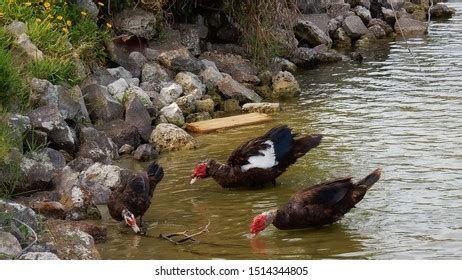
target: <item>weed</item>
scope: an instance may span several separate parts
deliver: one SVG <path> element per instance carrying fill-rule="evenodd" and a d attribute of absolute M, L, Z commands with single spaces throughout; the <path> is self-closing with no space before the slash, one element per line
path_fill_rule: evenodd
<path fill-rule="evenodd" d="M 79 81 L 75 79 L 75 66 L 70 59 L 66 60 L 61 58 L 47 57 L 46 58 L 32 63 L 27 66 L 27 70 L 29 71 L 32 76 L 41 79 L 45 79 L 49 81 L 54 84 L 58 84 L 62 82 L 65 82 L 71 85 L 76 85 Z"/>

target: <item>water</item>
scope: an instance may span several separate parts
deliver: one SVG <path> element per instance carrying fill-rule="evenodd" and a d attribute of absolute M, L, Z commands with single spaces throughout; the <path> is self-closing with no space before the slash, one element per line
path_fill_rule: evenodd
<path fill-rule="evenodd" d="M 408 53 L 403 41 L 386 42 L 389 46 L 366 54 L 365 62 L 360 65 L 347 62 L 317 68 L 298 75 L 304 92 L 298 99 L 284 103 L 284 111 L 271 123 L 226 131 L 198 137 L 202 144 L 201 149 L 164 154 L 160 160 L 165 169 L 166 176 L 156 191 L 152 206 L 144 218 L 150 225 L 148 237 L 135 236 L 109 218 L 107 211 L 103 206 L 103 221 L 108 227 L 108 241 L 98 246 L 103 258 L 114 259 L 323 259 L 327 258 L 392 259 L 462 259 L 462 78 L 462 2 L 449 4 L 458 9 L 457 17 L 445 22 L 432 23 L 428 37 L 411 39 L 409 43 L 418 59 L 422 72 Z M 326 134 L 322 144 L 304 157 L 279 178 L 277 186 L 255 191 L 221 189 L 212 179 L 202 180 L 192 187 L 188 184 L 191 171 L 198 160 L 212 158 L 224 161 L 232 150 L 244 140 L 259 135 L 278 123 L 287 123 L 297 132 Z M 383 166 L 384 177 L 373 187 L 360 204 L 336 224 L 316 229 L 289 231 L 280 231 L 271 226 L 256 239 L 251 239 L 248 233 L 249 222 L 254 215 L 282 204 L 299 188 L 335 177 L 352 175 L 357 178 L 365 175 L 378 166 Z M 205 225 L 210 220 L 210 232 L 198 237 L 199 243 L 177 246 L 158 238 L 158 234 L 197 229 Z M 131 162 L 120 162 L 135 169 L 143 168 Z"/>

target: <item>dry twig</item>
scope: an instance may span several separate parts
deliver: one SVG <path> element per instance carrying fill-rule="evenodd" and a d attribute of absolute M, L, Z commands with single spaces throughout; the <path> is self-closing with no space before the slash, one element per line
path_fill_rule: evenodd
<path fill-rule="evenodd" d="M 159 237 L 160 238 L 164 239 L 173 243 L 176 245 L 180 245 L 185 243 L 185 242 L 189 240 L 192 241 L 197 241 L 194 237 L 198 236 L 204 233 L 209 232 L 210 220 L 209 220 L 207 224 L 197 232 L 190 234 L 188 234 L 188 230 L 181 232 L 172 233 L 168 234 L 160 234 Z M 176 237 L 182 237 L 181 239 L 177 240 L 173 239 Z"/>

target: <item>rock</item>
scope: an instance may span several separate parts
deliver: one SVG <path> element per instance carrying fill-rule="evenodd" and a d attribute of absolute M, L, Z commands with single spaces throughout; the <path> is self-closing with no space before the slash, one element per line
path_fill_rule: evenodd
<path fill-rule="evenodd" d="M 163 64 L 166 67 L 172 70 L 176 71 L 180 71 L 197 72 L 200 70 L 201 66 L 200 62 L 189 52 L 187 48 L 181 48 L 179 49 L 162 52 L 158 57 L 159 62 Z"/>
<path fill-rule="evenodd" d="M 293 31 L 292 30 L 288 30 L 281 28 L 277 28 L 273 30 L 273 39 L 278 46 L 278 55 L 279 55 L 285 58 L 289 58 L 296 49 L 299 43 Z M 239 53 L 237 52 L 232 52 L 235 53 Z"/>
<path fill-rule="evenodd" d="M 30 244 L 34 240 L 33 235 L 29 234 L 25 234 L 23 229 L 24 225 L 10 218 L 16 219 L 26 224 L 33 229 L 36 233 L 40 233 L 41 229 L 41 220 L 34 211 L 30 208 L 18 203 L 10 202 L 5 201 L 0 199 L 0 227 L 8 228 L 8 231 L 15 236 L 16 239 L 22 244 Z M 4 217 L 10 217 L 6 219 Z"/>
<path fill-rule="evenodd" d="M 30 40 L 29 36 L 24 33 L 20 35 L 15 39 L 15 42 L 29 58 L 35 61 L 43 60 L 44 56 L 44 55 L 42 51 L 38 49 L 36 45 L 32 43 L 31 38 Z"/>
<path fill-rule="evenodd" d="M 337 30 L 340 28 L 341 28 L 344 18 L 341 16 L 339 16 L 339 17 L 331 19 L 328 24 L 328 32 L 327 32 L 331 37 L 333 40 L 333 36 L 336 30 Z"/>
<path fill-rule="evenodd" d="M 50 105 L 48 106 L 42 106 L 28 113 L 28 117 L 30 118 L 33 129 L 40 130 L 46 132 L 48 136 L 58 147 L 67 151 L 74 152 L 75 143 L 74 134 L 70 127 L 68 126 L 56 105 Z"/>
<path fill-rule="evenodd" d="M 203 59 L 202 62 L 205 65 L 205 69 L 200 72 L 199 76 L 200 78 L 206 86 L 208 88 L 215 88 L 220 80 L 224 77 L 219 71 L 217 67 L 214 62 Z"/>
<path fill-rule="evenodd" d="M 182 86 L 186 95 L 193 95 L 197 98 L 201 98 L 204 93 L 205 93 L 206 87 L 200 80 L 198 76 L 196 74 L 189 72 L 181 72 L 176 75 L 175 80 L 176 82 Z"/>
<path fill-rule="evenodd" d="M 427 24 L 418 20 L 413 19 L 409 18 L 404 18 L 402 17 L 397 20 L 399 21 L 395 23 L 394 29 L 395 28 L 396 33 L 400 34 L 403 33 L 403 35 L 407 36 L 422 35 L 426 34 L 427 30 Z M 402 30 L 398 27 L 401 26 Z"/>
<path fill-rule="evenodd" d="M 327 14 L 328 13 L 321 13 L 317 14 L 302 14 L 302 18 L 305 20 L 307 20 L 314 24 L 325 33 L 328 34 L 329 29 L 328 28 L 328 24 L 331 19 Z"/>
<path fill-rule="evenodd" d="M 134 77 L 139 77 L 141 73 L 141 70 L 146 62 L 147 62 L 147 58 L 140 52 L 136 51 L 130 53 L 128 58 L 131 64 L 130 71 Z"/>
<path fill-rule="evenodd" d="M 98 209 L 93 202 L 93 197 L 92 193 L 88 189 L 88 188 L 82 185 L 73 185 L 68 191 L 63 193 L 61 197 L 60 202 L 63 206 L 66 212 L 66 219 L 76 221 L 80 220 L 93 219 L 101 219 L 101 215 Z M 81 182 L 77 181 L 79 183 Z"/>
<path fill-rule="evenodd" d="M 261 103 L 248 103 L 243 105 L 242 110 L 244 112 L 248 112 L 248 113 L 252 112 L 265 113 L 274 113 L 278 111 L 280 111 L 280 104 L 278 103 L 271 103 L 263 102 Z"/>
<path fill-rule="evenodd" d="M 124 144 L 119 150 L 118 149 L 119 155 L 126 154 L 130 154 L 134 151 L 134 147 L 128 144 Z"/>
<path fill-rule="evenodd" d="M 341 27 L 335 31 L 333 36 L 334 40 L 334 45 L 333 43 L 334 48 L 339 49 L 350 49 L 352 45 L 351 39 L 342 27 Z"/>
<path fill-rule="evenodd" d="M 359 16 L 364 23 L 367 24 L 372 18 L 371 14 L 369 10 L 363 6 L 357 5 L 353 10 L 357 16 Z"/>
<path fill-rule="evenodd" d="M 335 50 L 329 49 L 324 45 L 320 45 L 315 48 L 316 53 L 315 58 L 317 62 L 323 64 L 340 61 L 342 60 L 342 55 L 341 55 Z"/>
<path fill-rule="evenodd" d="M 206 112 L 197 112 L 199 113 L 195 113 L 188 115 L 185 119 L 185 121 L 188 123 L 202 121 L 212 119 L 210 113 Z"/>
<path fill-rule="evenodd" d="M 31 79 L 30 86 L 31 91 L 30 94 L 28 104 L 31 107 L 37 107 L 49 105 L 58 105 L 58 93 L 57 89 L 53 84 L 46 80 L 34 78 Z"/>
<path fill-rule="evenodd" d="M 133 78 L 132 74 L 122 66 L 118 66 L 120 67 L 112 68 L 108 68 L 107 70 L 114 78 L 118 79 L 122 78 L 126 80 L 129 79 Z"/>
<path fill-rule="evenodd" d="M 197 100 L 195 101 L 195 105 L 197 113 L 198 112 L 207 112 L 212 113 L 214 110 L 215 105 L 213 100 L 211 98 L 207 98 L 209 99 Z"/>
<path fill-rule="evenodd" d="M 269 69 L 274 72 L 284 71 L 288 71 L 292 73 L 294 73 L 297 71 L 297 67 L 295 64 L 288 60 L 284 58 L 278 57 L 274 57 L 276 58 L 271 59 Z M 263 79 L 262 79 L 260 75 L 259 77 L 261 81 L 263 85 L 264 84 Z"/>
<path fill-rule="evenodd" d="M 376 38 L 373 34 L 369 33 L 363 36 L 355 42 L 355 48 L 370 49 L 373 44 L 377 43 L 377 39 Z"/>
<path fill-rule="evenodd" d="M 233 98 L 237 99 L 242 102 L 249 101 L 255 102 L 259 102 L 263 99 L 252 90 L 244 86 L 229 76 L 225 76 L 222 80 L 219 81 L 217 85 L 218 89 L 225 97 L 229 98 Z"/>
<path fill-rule="evenodd" d="M 130 96 L 132 96 L 136 95 L 142 103 L 146 108 L 146 109 L 154 106 L 147 92 L 145 92 L 142 88 L 135 86 L 129 86 L 125 92 L 121 95 L 116 96 L 116 98 L 122 101 L 126 105 L 125 103 L 129 101 Z"/>
<path fill-rule="evenodd" d="M 106 204 L 112 191 L 119 187 L 127 179 L 122 177 L 127 176 L 124 170 L 117 166 L 113 165 L 108 165 L 100 163 L 95 163 L 86 170 L 81 173 L 81 184 L 85 186 L 88 191 L 92 194 L 92 202 L 95 204 Z"/>
<path fill-rule="evenodd" d="M 314 1 L 312 0 L 297 0 L 296 3 L 299 10 L 304 13 L 319 13 L 319 12 L 324 10 L 329 7 L 329 6 L 333 1 L 334 3 L 337 1 L 327 0 Z"/>
<path fill-rule="evenodd" d="M 126 79 L 127 84 L 128 82 L 129 87 L 136 86 L 134 87 L 139 87 L 140 83 L 140 80 L 137 78 L 132 78 L 130 79 Z"/>
<path fill-rule="evenodd" d="M 239 42 L 239 38 L 241 38 L 242 34 L 237 26 L 233 23 L 228 22 L 224 24 L 217 30 L 216 35 L 218 39 L 222 42 L 227 43 L 237 43 Z"/>
<path fill-rule="evenodd" d="M 132 145 L 130 146 L 136 147 L 141 143 L 140 135 L 137 128 L 125 121 L 121 120 L 115 120 L 113 121 L 107 122 L 96 126 L 95 128 L 99 131 L 103 132 L 106 137 L 109 137 L 116 145 L 116 151 L 120 148 L 125 144 Z"/>
<path fill-rule="evenodd" d="M 27 252 L 19 257 L 20 260 L 60 260 L 60 259 L 56 254 L 49 252 Z"/>
<path fill-rule="evenodd" d="M 352 8 L 354 8 L 360 5 L 368 9 L 370 8 L 371 4 L 369 0 L 346 0 L 345 2 L 351 5 Z"/>
<path fill-rule="evenodd" d="M 304 67 L 312 65 L 315 63 L 316 55 L 317 52 L 314 49 L 301 47 L 302 48 L 297 48 L 290 60 L 295 64 L 298 66 L 300 66 Z"/>
<path fill-rule="evenodd" d="M 377 38 L 381 38 L 386 37 L 386 33 L 381 26 L 377 25 L 374 25 L 368 28 L 369 32 Z"/>
<path fill-rule="evenodd" d="M 130 125 L 136 127 L 141 138 L 148 142 L 150 135 L 152 131 L 151 122 L 151 118 L 148 112 L 139 97 L 135 94 L 131 94 L 125 106 L 126 110 L 125 117 L 125 122 Z"/>
<path fill-rule="evenodd" d="M 167 120 L 169 123 L 174 124 L 180 127 L 184 125 L 185 122 L 183 114 L 177 103 L 173 103 L 165 107 L 160 110 L 160 115 L 164 116 Z"/>
<path fill-rule="evenodd" d="M 89 114 L 85 105 L 84 99 L 82 93 L 79 86 L 75 86 L 69 89 L 67 89 L 61 86 L 56 86 L 58 93 L 58 107 L 60 111 L 62 116 L 67 120 L 71 120 L 78 123 L 83 122 L 89 123 L 90 119 Z"/>
<path fill-rule="evenodd" d="M 156 63 L 147 63 L 142 67 L 141 82 L 141 88 L 148 91 L 155 91 L 159 92 L 162 87 L 162 83 L 172 81 L 167 71 L 160 65 Z"/>
<path fill-rule="evenodd" d="M 106 49 L 108 53 L 111 60 L 121 66 L 128 70 L 135 77 L 139 77 L 140 73 L 140 69 L 143 65 L 146 60 L 142 54 L 147 44 L 147 40 L 136 36 L 121 35 L 105 41 Z"/>
<path fill-rule="evenodd" d="M 160 90 L 160 94 L 163 98 L 164 101 L 165 99 L 165 105 L 169 105 L 172 103 L 183 94 L 183 88 L 180 84 L 173 82 L 167 84 Z"/>
<path fill-rule="evenodd" d="M 383 19 L 391 26 L 394 26 L 396 22 L 395 14 L 394 13 L 392 9 L 388 9 L 384 7 L 382 7 L 381 11 L 383 15 Z"/>
<path fill-rule="evenodd" d="M 19 21 L 15 20 L 6 26 L 6 30 L 16 37 L 18 37 L 22 34 L 23 34 L 27 33 L 28 29 L 26 23 Z"/>
<path fill-rule="evenodd" d="M 125 91 L 129 88 L 128 84 L 125 79 L 121 78 L 120 78 L 107 86 L 107 89 L 110 94 L 120 101 L 121 99 L 120 97 L 124 95 Z"/>
<path fill-rule="evenodd" d="M 438 3 L 432 7 L 430 11 L 431 15 L 431 18 L 438 19 L 445 19 L 450 18 L 454 15 L 456 11 L 454 8 L 450 8 L 444 4 Z"/>
<path fill-rule="evenodd" d="M 331 18 L 335 18 L 339 16 L 346 17 L 348 14 L 350 10 L 350 4 L 346 3 L 333 3 L 327 11 L 328 16 Z"/>
<path fill-rule="evenodd" d="M 153 145 L 160 151 L 166 150 L 168 151 L 186 149 L 192 149 L 197 147 L 199 142 L 195 139 L 184 130 L 172 124 L 159 124 L 153 131 L 151 135 L 150 142 Z"/>
<path fill-rule="evenodd" d="M 134 158 L 139 161 L 149 161 L 153 159 L 158 158 L 159 155 L 157 151 L 149 144 L 141 144 L 136 150 L 133 155 Z"/>
<path fill-rule="evenodd" d="M 99 222 L 93 221 L 52 221 L 48 223 L 58 223 L 61 225 L 69 226 L 69 227 L 80 230 L 88 234 L 93 237 L 94 241 L 97 243 L 101 243 L 106 241 L 107 237 L 107 229 L 105 225 L 101 225 Z"/>
<path fill-rule="evenodd" d="M 12 259 L 18 256 L 22 251 L 21 245 L 14 235 L 13 235 L 8 232 L 0 231 L 0 259 Z"/>
<path fill-rule="evenodd" d="M 280 71 L 277 75 L 273 76 L 272 80 L 273 94 L 275 98 L 290 97 L 294 96 L 299 93 L 300 93 L 300 88 L 298 83 L 293 75 L 289 72 L 285 71 Z"/>
<path fill-rule="evenodd" d="M 235 99 L 226 99 L 222 104 L 222 110 L 225 112 L 231 112 L 240 111 L 241 109 L 240 104 L 239 106 L 239 101 Z"/>
<path fill-rule="evenodd" d="M 60 203 L 56 201 L 45 201 L 43 202 L 39 201 L 35 201 L 37 202 L 32 202 L 30 206 L 33 210 L 39 214 L 52 219 L 65 219 L 66 214 L 65 211 L 64 206 Z"/>
<path fill-rule="evenodd" d="M 364 24 L 360 17 L 356 16 L 349 16 L 347 17 L 346 17 L 342 25 L 345 31 L 350 37 L 354 38 L 358 38 L 368 33 L 368 29 L 367 28 Z"/>
<path fill-rule="evenodd" d="M 307 42 L 312 47 L 322 44 L 324 44 L 328 46 L 332 46 L 332 41 L 328 35 L 316 25 L 310 21 L 306 20 L 299 20 L 294 27 L 294 31 L 296 35 L 299 39 L 301 41 Z"/>
<path fill-rule="evenodd" d="M 245 59 L 238 55 L 230 54 L 222 54 L 214 52 L 206 52 L 201 55 L 201 59 L 205 59 L 214 62 L 219 70 L 230 75 L 237 81 L 241 83 L 257 84 L 260 82 L 257 76 L 258 72 L 257 67 L 253 63 L 246 59 Z"/>
<path fill-rule="evenodd" d="M 226 112 L 222 111 L 216 111 L 212 113 L 212 118 L 221 118 L 226 116 Z"/>
<path fill-rule="evenodd" d="M 72 224 L 53 221 L 48 221 L 47 224 L 49 230 L 52 237 L 52 240 L 57 250 L 57 254 L 60 259 L 75 260 L 93 260 L 100 259 L 100 255 L 95 246 L 93 237 L 87 233 L 79 229 L 72 226 Z"/>
<path fill-rule="evenodd" d="M 258 94 L 266 99 L 271 99 L 273 98 L 272 93 L 272 89 L 270 85 L 270 84 L 266 84 L 268 85 L 264 85 L 256 87 L 255 90 Z M 270 82 L 271 84 L 271 78 L 273 77 L 270 77 Z"/>
<path fill-rule="evenodd" d="M 183 113 L 183 114 L 188 115 L 193 113 L 196 111 L 195 102 L 197 99 L 195 96 L 191 95 L 187 95 L 179 98 L 175 102 Z"/>
<path fill-rule="evenodd" d="M 118 119 L 122 119 L 123 115 L 123 107 L 116 99 L 111 96 L 105 87 L 96 84 L 92 84 L 83 89 L 84 99 L 90 116 L 93 121 L 109 121 Z"/>
<path fill-rule="evenodd" d="M 386 35 L 392 34 L 394 30 L 393 29 L 388 23 L 383 20 L 376 18 L 372 18 L 374 19 L 371 19 L 368 25 L 368 27 L 373 27 L 371 26 L 377 25 L 379 26 L 385 31 Z"/>
<path fill-rule="evenodd" d="M 139 8 L 126 8 L 121 12 L 116 14 L 113 21 L 115 29 L 121 33 L 130 34 L 150 40 L 157 34 L 157 21 L 153 13 L 144 10 Z"/>
<path fill-rule="evenodd" d="M 91 0 L 76 0 L 75 3 L 76 6 L 81 9 L 87 12 L 89 16 L 95 19 L 96 19 L 99 13 L 99 10 L 96 4 Z"/>
<path fill-rule="evenodd" d="M 89 158 L 95 161 L 109 162 L 113 159 L 118 159 L 118 146 L 103 132 L 99 131 L 94 128 L 90 127 L 84 127 L 80 129 L 79 136 L 80 148 L 77 153 L 77 157 Z"/>
<path fill-rule="evenodd" d="M 198 55 L 201 53 L 200 44 L 200 38 L 205 39 L 208 33 L 208 29 L 205 25 L 195 24 L 179 24 L 175 27 L 180 31 L 181 43 L 194 55 Z"/>

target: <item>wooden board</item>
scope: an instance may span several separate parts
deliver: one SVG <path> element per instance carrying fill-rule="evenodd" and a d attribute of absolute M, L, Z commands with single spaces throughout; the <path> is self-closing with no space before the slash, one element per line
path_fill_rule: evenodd
<path fill-rule="evenodd" d="M 207 133 L 212 132 L 219 129 L 230 128 L 248 125 L 261 123 L 270 121 L 273 119 L 266 114 L 260 113 L 249 113 L 235 116 L 213 119 L 209 120 L 190 123 L 186 124 L 186 130 L 190 132 L 199 133 Z"/>

